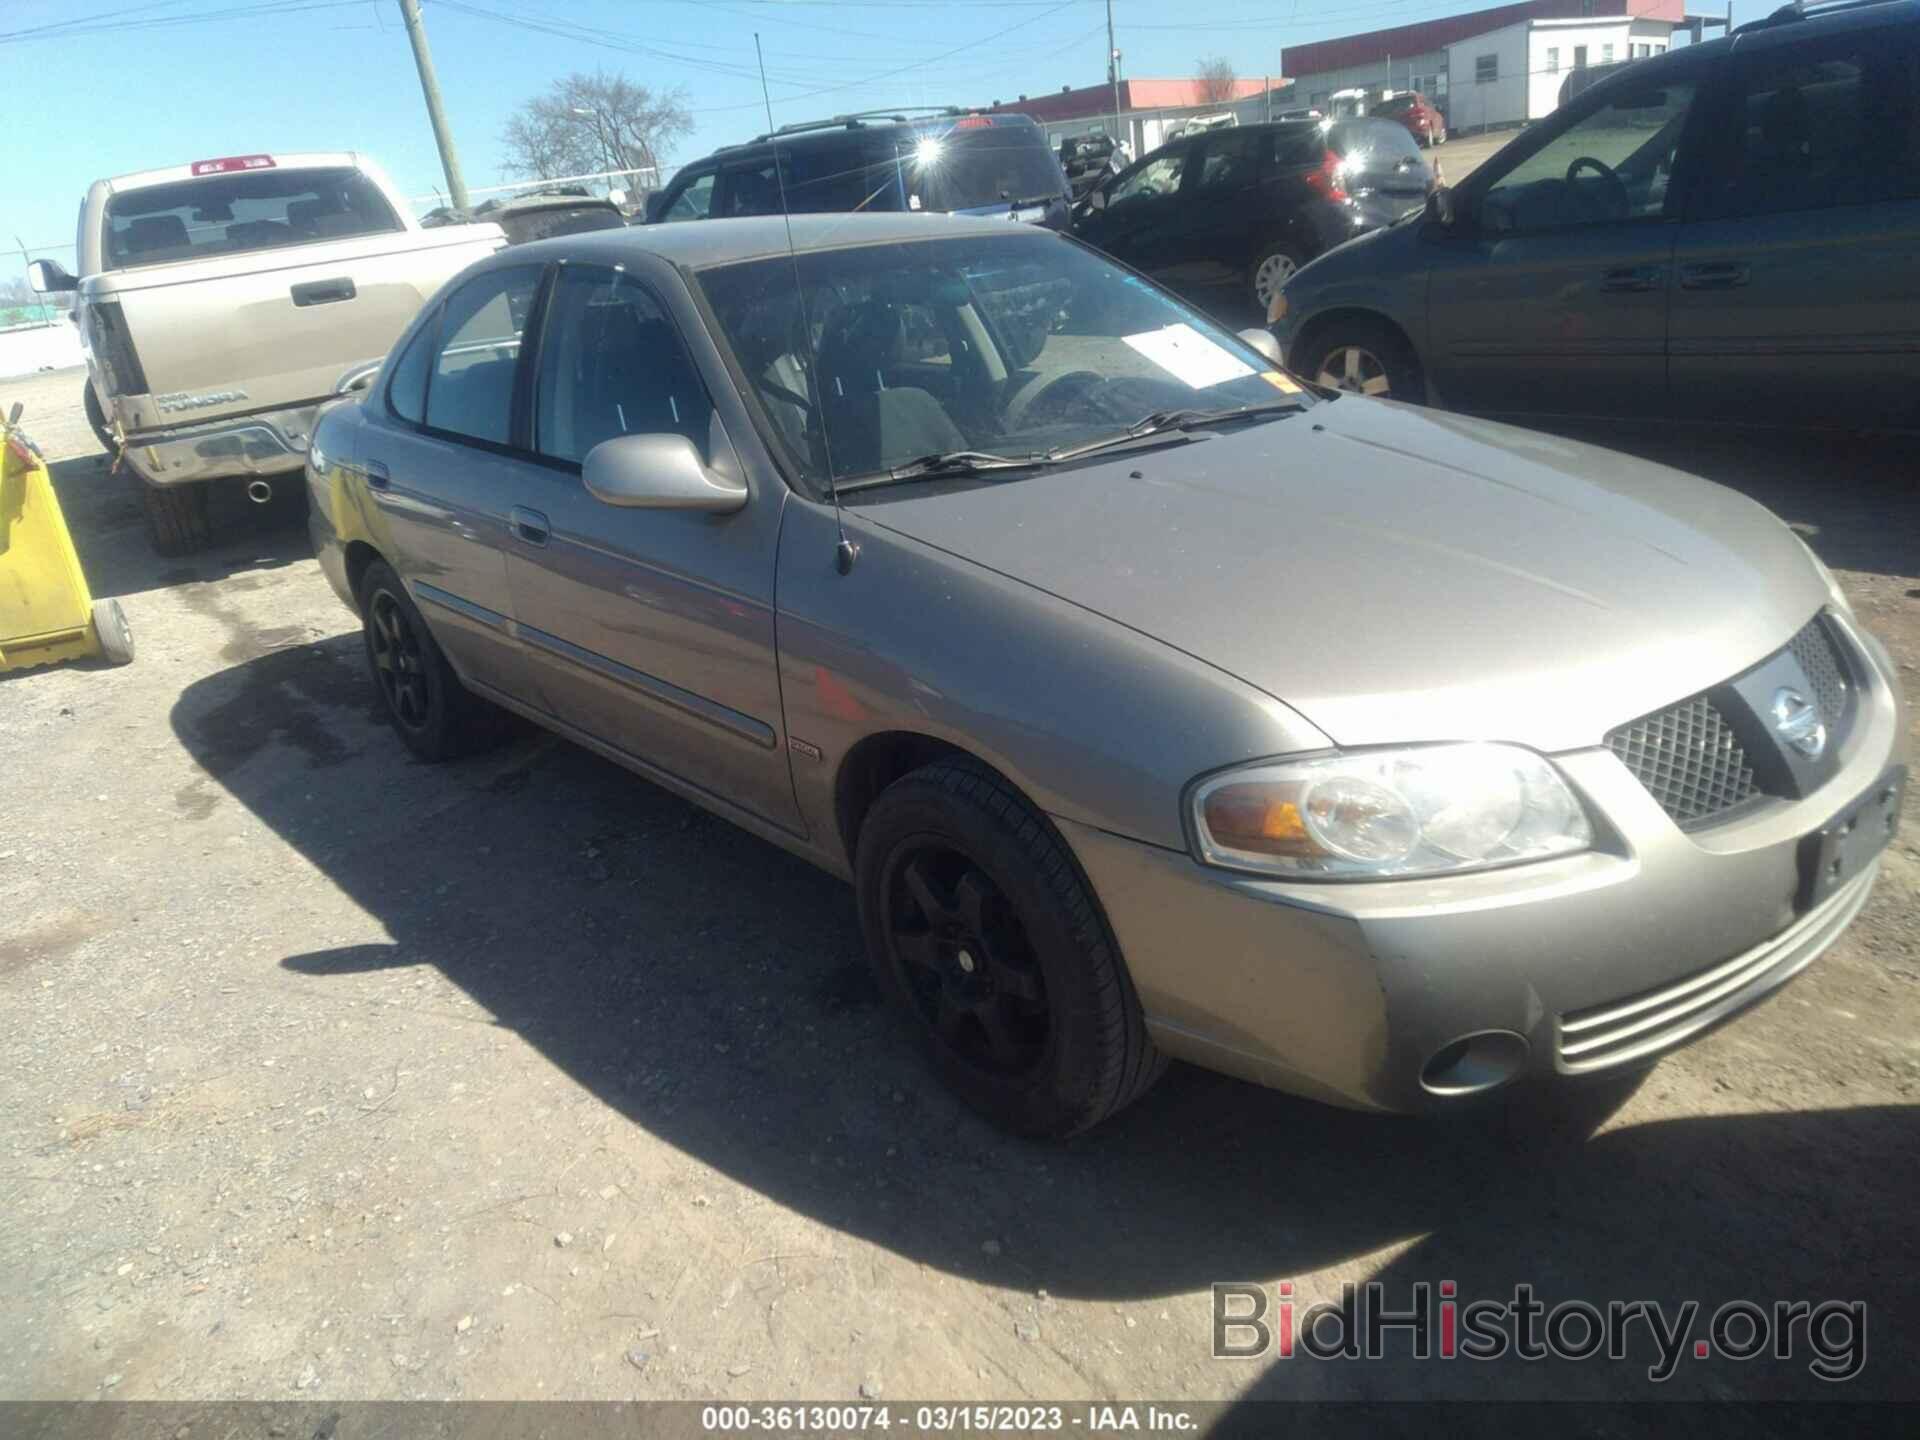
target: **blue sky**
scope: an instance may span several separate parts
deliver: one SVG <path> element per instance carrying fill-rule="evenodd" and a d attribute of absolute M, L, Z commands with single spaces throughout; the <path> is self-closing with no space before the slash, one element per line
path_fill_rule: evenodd
<path fill-rule="evenodd" d="M 396 0 L 8 0 L 0 6 L 0 53 L 9 92 L 4 187 L 0 187 L 0 244 L 70 245 L 77 203 L 92 178 L 224 154 L 339 148 L 371 153 L 412 197 L 444 184 Z M 422 0 L 429 38 L 468 185 L 477 188 L 504 180 L 498 134 L 513 106 L 570 71 L 605 67 L 654 88 L 683 87 L 697 127 L 671 158 L 684 161 L 764 129 L 752 36 L 761 32 L 778 122 L 882 105 L 979 103 L 1104 79 L 1105 0 Z M 1127 75 L 1190 75 L 1199 56 L 1224 54 L 1243 77 L 1278 71 L 1283 45 L 1481 8 L 1456 0 L 1115 0 L 1116 39 Z M 593 40 L 544 33 L 544 24 L 602 31 Z M 89 25 L 34 37 L 37 26 Z M 71 266 L 71 249 L 49 252 Z"/>

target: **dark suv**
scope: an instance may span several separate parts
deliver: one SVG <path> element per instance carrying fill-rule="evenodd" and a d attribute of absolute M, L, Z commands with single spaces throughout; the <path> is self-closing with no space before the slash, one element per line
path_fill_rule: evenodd
<path fill-rule="evenodd" d="M 647 199 L 647 223 L 781 213 L 782 193 L 790 213 L 927 211 L 1016 218 L 1064 230 L 1068 220 L 1068 182 L 1041 128 L 1029 116 L 945 108 L 925 114 L 867 112 L 786 126 L 683 167 L 670 185 Z"/>
<path fill-rule="evenodd" d="M 1425 201 L 1432 175 L 1407 131 L 1387 120 L 1358 119 L 1336 122 L 1309 120 L 1242 126 L 1206 132 L 1162 146 L 1119 174 L 1097 184 L 1075 208 L 1075 234 L 1232 323 L 1263 315 L 1279 288 L 1300 267 L 1324 251 Z"/>
<path fill-rule="evenodd" d="M 1438 192 L 1422 212 L 1323 257 L 1288 282 L 1270 318 L 1295 373 L 1346 389 L 1514 418 L 1565 416 L 1906 429 L 1920 426 L 1920 4 L 1913 0 L 1846 0 L 1829 6 L 1791 7 L 1719 39 L 1624 65 L 1498 152 L 1452 192 Z"/>

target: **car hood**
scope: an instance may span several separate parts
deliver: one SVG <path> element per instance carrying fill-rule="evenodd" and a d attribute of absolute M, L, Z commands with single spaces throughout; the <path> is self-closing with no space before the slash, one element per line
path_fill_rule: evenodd
<path fill-rule="evenodd" d="M 1607 730 L 1727 679 L 1782 646 L 1828 599 L 1825 584 L 1790 531 L 1758 504 L 1695 477 L 1570 440 L 1351 396 L 1266 424 L 1075 468 L 942 493 L 877 491 L 858 510 L 880 525 L 1060 597 L 1201 659 L 1284 701 L 1341 746 L 1467 738 L 1510 740 L 1552 752 L 1600 744 Z"/>

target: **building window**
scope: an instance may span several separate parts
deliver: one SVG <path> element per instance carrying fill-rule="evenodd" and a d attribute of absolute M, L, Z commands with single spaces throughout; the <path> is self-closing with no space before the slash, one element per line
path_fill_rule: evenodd
<path fill-rule="evenodd" d="M 1557 73 L 1559 69 L 1559 51 L 1557 47 L 1548 47 L 1545 52 L 1545 68 L 1548 73 Z"/>
<path fill-rule="evenodd" d="M 1490 83 L 1498 80 L 1498 58 L 1497 53 L 1475 57 L 1475 75 L 1476 83 Z"/>
<path fill-rule="evenodd" d="M 1615 48 L 1613 44 L 1608 43 L 1602 45 L 1601 63 L 1606 64 L 1613 64 Z"/>
<path fill-rule="evenodd" d="M 1573 47 L 1573 69 L 1578 70 L 1586 69 L 1588 62 L 1588 47 L 1583 45 Z"/>

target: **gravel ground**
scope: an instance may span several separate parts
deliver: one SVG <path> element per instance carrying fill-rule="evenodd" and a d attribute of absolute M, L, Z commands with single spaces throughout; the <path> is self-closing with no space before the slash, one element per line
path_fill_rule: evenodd
<path fill-rule="evenodd" d="M 1920 825 L 1910 813 L 1869 909 L 1840 945 L 1780 997 L 1629 1085 L 1421 1123 L 1347 1115 L 1179 1067 L 1149 1099 L 1102 1132 L 1056 1148 L 1010 1142 L 970 1118 L 921 1073 L 865 978 L 850 891 L 571 745 L 535 736 L 449 768 L 417 766 L 371 716 L 356 630 L 311 561 L 297 506 L 224 505 L 225 543 L 183 562 L 149 554 L 127 482 L 110 477 L 80 414 L 77 372 L 0 384 L 47 449 L 96 593 L 122 596 L 141 649 L 128 669 L 74 666 L 0 679 L 0 1291 L 0 1398 L 215 1398 L 1044 1397 L 1914 1396 L 1920 1313 L 1912 1207 L 1920 1186 Z M 1649 1386 L 1644 1344 L 1629 1363 L 1211 1361 L 1209 1282 L 1292 1280 L 1303 1303 L 1372 1277 L 1401 1305 L 1412 1281 L 1454 1279 L 1467 1299 L 1533 1283 L 1545 1299 L 1861 1299 L 1869 1306 L 1869 1365 L 1849 1387 L 1824 1387 L 1796 1360 L 1686 1362 L 1664 1387 Z M 1804 528 L 1920 691 L 1920 502 L 1908 452 L 1856 443 L 1688 441 L 1662 456 L 1746 487 Z"/>

